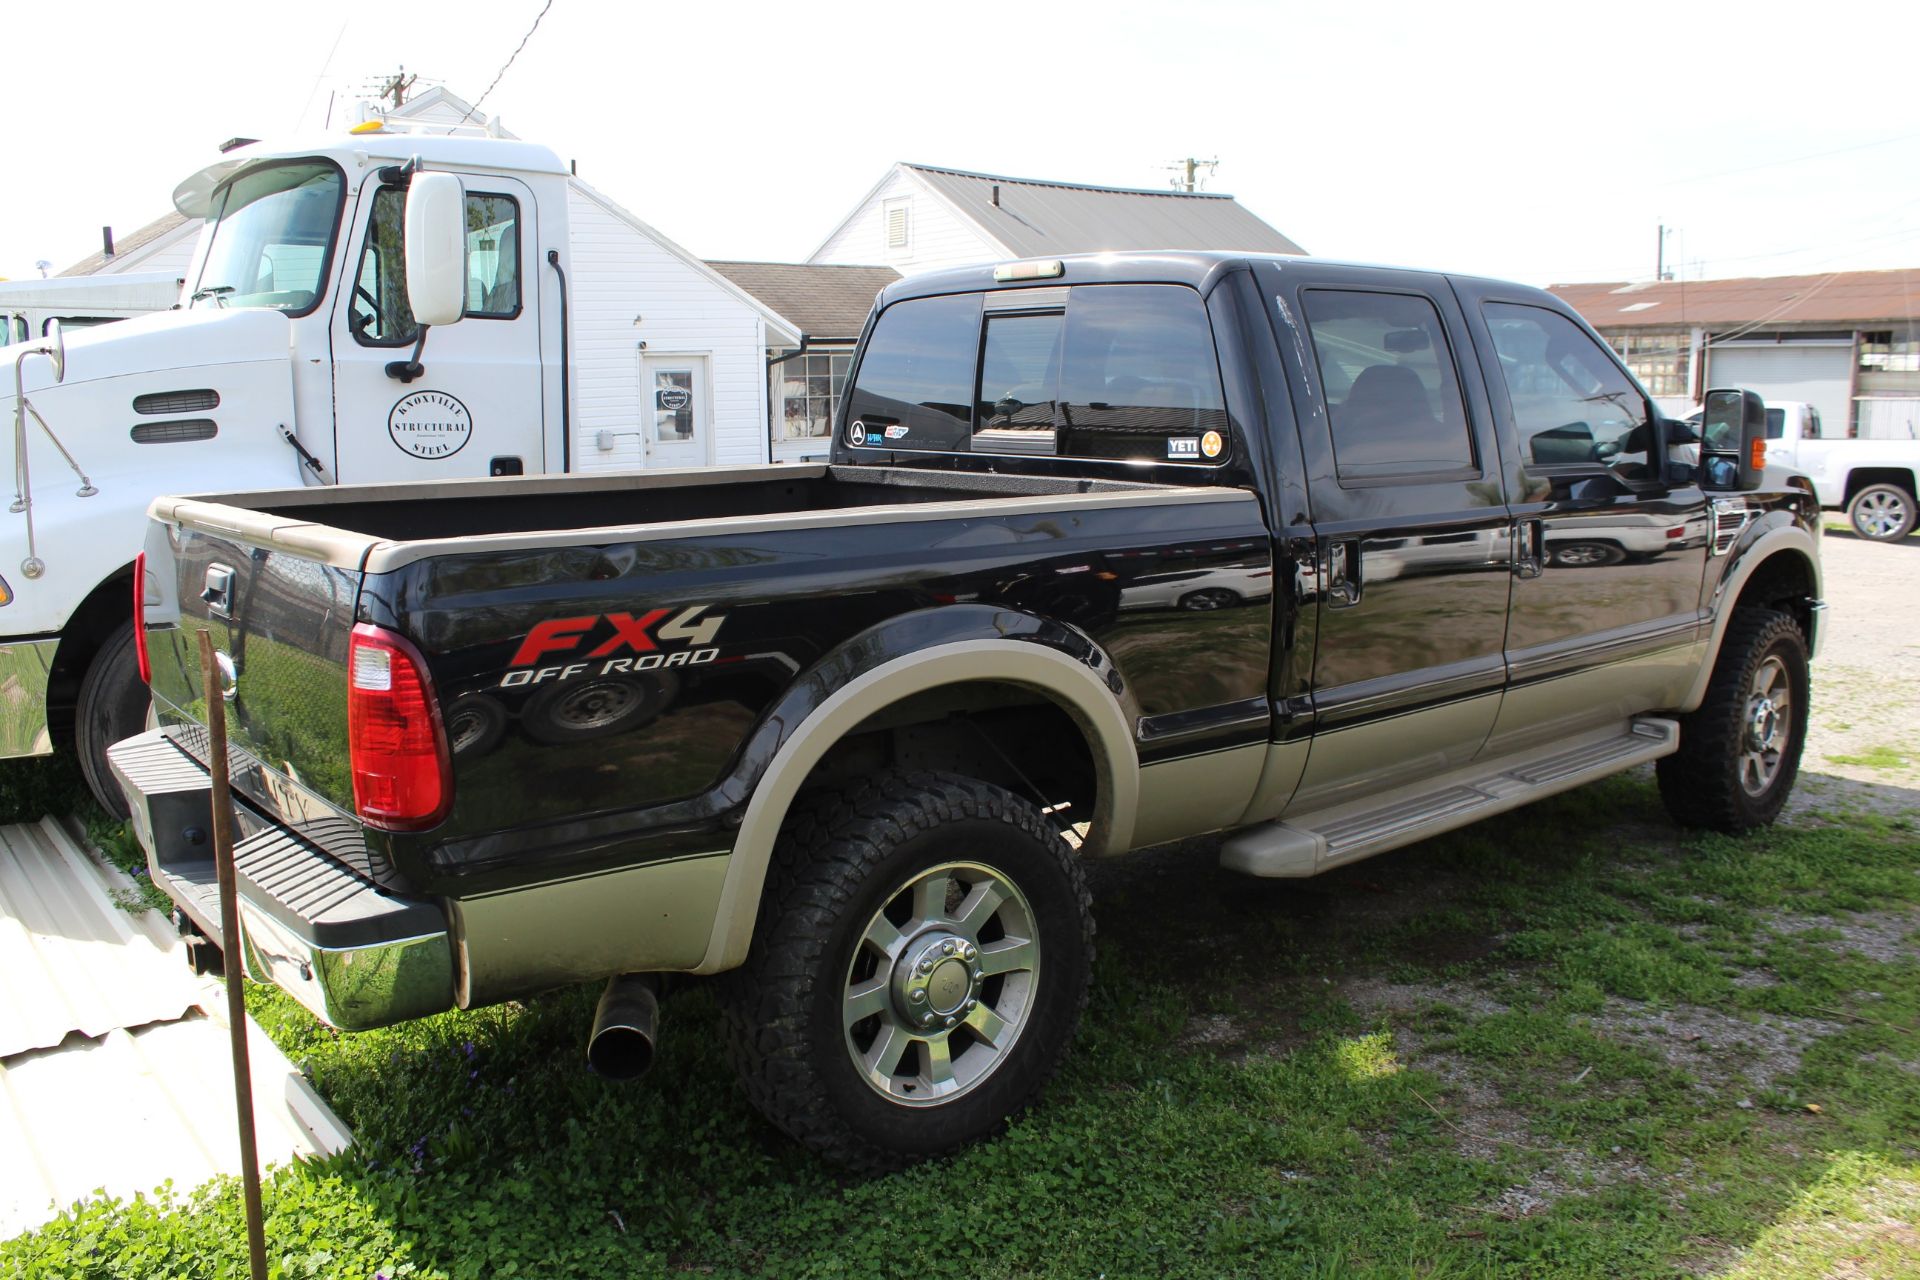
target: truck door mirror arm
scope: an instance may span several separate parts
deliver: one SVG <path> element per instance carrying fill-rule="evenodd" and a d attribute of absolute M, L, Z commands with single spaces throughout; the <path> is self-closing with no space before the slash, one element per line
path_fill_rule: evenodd
<path fill-rule="evenodd" d="M 418 333 L 414 349 L 408 359 L 387 362 L 383 369 L 387 376 L 398 380 L 405 385 L 424 375 L 424 367 L 420 359 L 430 326 L 422 322 L 418 327 Z"/>

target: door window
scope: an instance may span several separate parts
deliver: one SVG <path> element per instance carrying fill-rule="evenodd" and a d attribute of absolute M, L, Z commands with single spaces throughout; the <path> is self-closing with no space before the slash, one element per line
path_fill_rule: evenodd
<path fill-rule="evenodd" d="M 694 374 L 690 367 L 654 367 L 653 403 L 655 442 L 665 444 L 677 444 L 691 442 L 695 433 Z"/>
<path fill-rule="evenodd" d="M 404 346 L 417 340 L 418 328 L 407 299 L 403 237 L 405 189 L 388 185 L 375 192 L 348 314 L 349 326 L 357 340 L 367 346 Z M 520 289 L 517 201 L 506 195 L 469 193 L 466 198 L 468 280 L 466 318 L 511 319 L 520 312 Z"/>
<path fill-rule="evenodd" d="M 1653 475 L 1648 451 L 1652 436 L 1648 401 L 1609 354 L 1568 317 L 1546 308 L 1518 304 L 1486 303 L 1483 309 L 1512 405 L 1513 418 L 1526 460 L 1539 467 L 1602 463 L 1627 477 Z"/>
<path fill-rule="evenodd" d="M 1466 413 L 1445 330 L 1433 302 L 1418 295 L 1311 288 L 1302 297 L 1329 417 L 1338 478 L 1342 486 L 1393 481 L 1405 478 L 1470 477 L 1478 474 Z"/>

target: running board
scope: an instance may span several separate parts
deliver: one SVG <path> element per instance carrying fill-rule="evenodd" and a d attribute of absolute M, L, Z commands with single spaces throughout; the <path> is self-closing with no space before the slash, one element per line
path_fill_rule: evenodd
<path fill-rule="evenodd" d="M 1221 866 L 1258 877 L 1304 877 L 1445 832 L 1671 754 L 1679 748 L 1679 726 L 1674 720 L 1645 717 L 1581 737 L 1542 754 L 1539 747 L 1473 765 L 1393 793 L 1295 815 L 1238 832 L 1222 843 Z"/>

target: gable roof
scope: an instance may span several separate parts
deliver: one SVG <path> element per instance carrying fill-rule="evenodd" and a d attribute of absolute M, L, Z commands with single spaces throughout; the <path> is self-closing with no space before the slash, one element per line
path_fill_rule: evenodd
<path fill-rule="evenodd" d="M 1920 318 L 1920 269 L 1837 272 L 1827 274 L 1639 283 L 1611 282 L 1550 285 L 1548 290 L 1572 306 L 1597 329 L 1686 325 L 1850 326 L 1880 321 L 1910 323 Z"/>
<path fill-rule="evenodd" d="M 57 274 L 62 277 L 85 276 L 98 273 L 109 264 L 150 245 L 185 225 L 188 220 L 174 210 L 124 236 L 115 237 L 115 255 L 111 260 L 99 250 Z"/>
<path fill-rule="evenodd" d="M 902 277 L 891 267 L 798 264 L 713 260 L 706 264 L 788 321 L 807 339 L 815 341 L 858 338 L 878 291 Z"/>
<path fill-rule="evenodd" d="M 1115 188 L 999 176 L 903 162 L 899 167 L 911 173 L 1014 257 L 1137 249 L 1204 249 L 1300 255 L 1306 251 L 1223 193 Z"/>

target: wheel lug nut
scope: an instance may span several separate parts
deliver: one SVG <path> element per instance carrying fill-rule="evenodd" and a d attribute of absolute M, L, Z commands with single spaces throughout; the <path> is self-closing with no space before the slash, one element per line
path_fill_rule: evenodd
<path fill-rule="evenodd" d="M 915 988 L 910 993 L 909 997 L 911 1001 L 917 1004 L 922 1004 L 926 1002 L 928 998 L 927 992 L 923 989 Z"/>
<path fill-rule="evenodd" d="M 930 1012 L 922 1016 L 921 1022 L 924 1027 L 932 1027 L 935 1023 L 935 1016 Z"/>
<path fill-rule="evenodd" d="M 970 1012 L 978 1006 L 978 999 L 970 996 L 965 1003 L 964 1007 L 966 1011 Z"/>
<path fill-rule="evenodd" d="M 919 971 L 922 975 L 931 974 L 933 967 L 933 961 L 929 958 L 922 960 L 918 967 Z"/>
<path fill-rule="evenodd" d="M 980 980 L 984 978 L 984 972 L 982 967 L 977 966 L 972 969 L 972 977 L 976 980 Z"/>
<path fill-rule="evenodd" d="M 956 1025 L 957 1019 L 953 1016 L 947 1016 L 944 1020 L 944 1024 L 948 1029 Z"/>
<path fill-rule="evenodd" d="M 950 939 L 942 942 L 942 954 L 950 955 L 954 953 L 956 944 Z"/>

